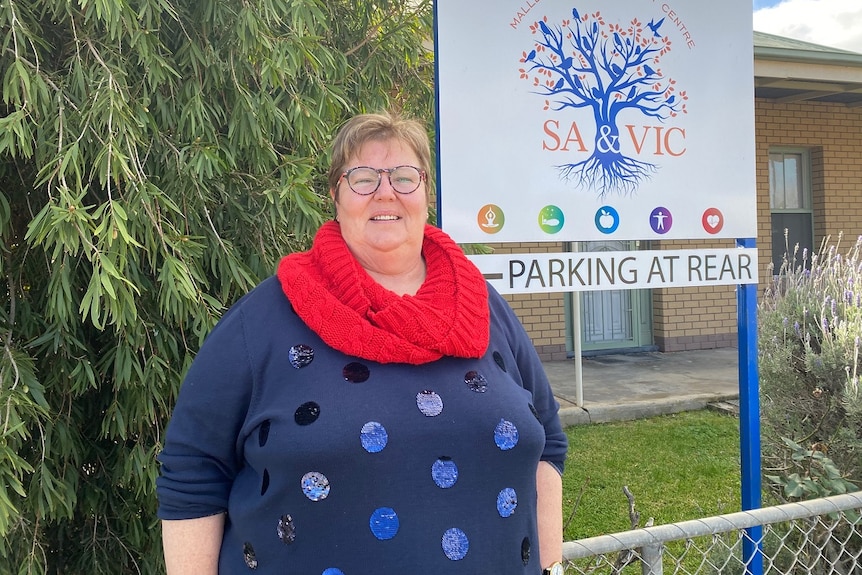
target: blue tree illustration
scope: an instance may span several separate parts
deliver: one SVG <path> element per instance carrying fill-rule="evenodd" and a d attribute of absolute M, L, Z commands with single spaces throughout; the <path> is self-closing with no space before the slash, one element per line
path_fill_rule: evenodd
<path fill-rule="evenodd" d="M 620 145 L 619 114 L 625 110 L 634 110 L 663 122 L 667 119 L 686 112 L 686 92 L 676 92 L 674 79 L 665 77 L 658 66 L 661 57 L 671 50 L 671 40 L 660 31 L 664 18 L 644 24 L 634 18 L 627 28 L 605 22 L 600 12 L 581 15 L 575 7 L 571 18 L 552 28 L 545 17 L 529 27 L 537 38 L 530 50 L 523 52 L 520 62 L 526 66 L 519 69 L 521 78 L 532 82 L 537 94 L 545 96 L 545 110 L 560 111 L 571 108 L 592 108 L 596 129 L 592 155 L 584 161 L 557 166 L 563 179 L 596 191 L 602 197 L 613 192 L 625 195 L 635 192 L 642 181 L 657 170 L 657 165 L 625 156 Z"/>

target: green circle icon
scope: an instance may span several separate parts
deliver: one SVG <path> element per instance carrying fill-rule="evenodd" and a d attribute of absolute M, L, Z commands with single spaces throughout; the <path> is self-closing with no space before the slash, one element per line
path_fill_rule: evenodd
<path fill-rule="evenodd" d="M 539 227 L 542 231 L 548 234 L 556 234 L 563 228 L 565 219 L 562 211 L 559 207 L 552 205 L 545 206 L 539 213 L 538 220 Z"/>

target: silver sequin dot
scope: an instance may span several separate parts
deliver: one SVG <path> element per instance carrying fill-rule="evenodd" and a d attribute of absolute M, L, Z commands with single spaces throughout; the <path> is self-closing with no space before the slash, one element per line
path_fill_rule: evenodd
<path fill-rule="evenodd" d="M 277 535 L 282 542 L 286 544 L 290 544 L 294 542 L 296 538 L 296 529 L 294 521 L 290 514 L 284 514 L 279 520 L 277 527 Z"/>
<path fill-rule="evenodd" d="M 442 538 L 442 547 L 445 554 L 450 560 L 457 561 L 463 559 L 466 555 L 469 549 L 469 542 L 465 533 L 459 529 L 455 528 L 451 528 L 445 532 Z"/>
<path fill-rule="evenodd" d="M 510 517 L 514 512 L 517 505 L 517 495 L 513 488 L 505 488 L 498 493 L 497 502 L 497 509 L 501 517 L 506 518 Z"/>
<path fill-rule="evenodd" d="M 502 450 L 509 450 L 515 447 L 519 439 L 519 433 L 516 426 L 511 422 L 503 419 L 502 418 L 494 430 L 494 437 L 496 445 Z"/>
<path fill-rule="evenodd" d="M 307 366 L 312 363 L 314 356 L 314 350 L 309 346 L 303 344 L 299 344 L 290 348 L 289 353 L 289 361 L 294 368 L 299 369 Z"/>
<path fill-rule="evenodd" d="M 318 472 L 309 472 L 304 475 L 301 480 L 301 486 L 306 497 L 312 501 L 320 501 L 328 497 L 330 490 L 330 485 L 328 479 L 322 474 Z"/>
<path fill-rule="evenodd" d="M 444 489 L 452 487 L 457 482 L 458 476 L 458 469 L 455 463 L 448 457 L 441 457 L 436 460 L 432 466 L 432 477 L 436 485 Z"/>
<path fill-rule="evenodd" d="M 244 560 L 249 569 L 256 570 L 258 566 L 258 562 L 256 556 L 253 546 L 247 542 L 243 546 L 243 552 Z"/>
<path fill-rule="evenodd" d="M 360 437 L 363 448 L 370 453 L 377 453 L 381 451 L 386 447 L 388 440 L 388 435 L 383 425 L 377 422 L 368 422 L 362 426 Z"/>
<path fill-rule="evenodd" d="M 358 362 L 353 362 L 346 365 L 343 369 L 342 373 L 345 380 L 354 383 L 362 383 L 368 380 L 370 376 L 370 369 L 365 365 Z"/>
<path fill-rule="evenodd" d="M 425 415 L 429 417 L 433 417 L 439 415 L 443 409 L 443 402 L 441 397 L 435 392 L 428 390 L 422 390 L 416 397 L 417 405 L 420 411 Z"/>
<path fill-rule="evenodd" d="M 393 538 L 397 533 L 400 526 L 399 519 L 395 511 L 391 508 L 386 507 L 382 507 L 375 510 L 372 514 L 369 521 L 369 527 L 376 538 L 380 540 L 388 540 Z"/>
<path fill-rule="evenodd" d="M 486 378 L 481 374 L 475 371 L 470 371 L 465 374 L 465 382 L 472 391 L 479 393 L 484 393 L 487 389 L 488 384 Z"/>

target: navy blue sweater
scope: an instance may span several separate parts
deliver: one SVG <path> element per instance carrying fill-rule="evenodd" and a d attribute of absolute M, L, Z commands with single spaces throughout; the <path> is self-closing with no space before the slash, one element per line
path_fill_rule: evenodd
<path fill-rule="evenodd" d="M 228 512 L 220 557 L 220 573 L 374 574 L 540 574 L 536 525 L 536 469 L 539 460 L 549 461 L 562 471 L 567 445 L 557 414 L 558 406 L 531 342 L 506 301 L 490 287 L 491 339 L 486 355 L 479 359 L 444 358 L 426 365 L 380 364 L 345 355 L 330 348 L 295 315 L 276 278 L 269 278 L 230 309 L 209 336 L 186 376 L 166 437 L 157 487 L 160 518 L 171 520 L 196 518 Z"/>

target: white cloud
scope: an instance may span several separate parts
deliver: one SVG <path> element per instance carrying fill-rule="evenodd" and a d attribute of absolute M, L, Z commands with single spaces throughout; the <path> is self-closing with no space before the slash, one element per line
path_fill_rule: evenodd
<path fill-rule="evenodd" d="M 823 45 L 862 53 L 862 2 L 858 0 L 784 0 L 774 6 L 754 11 L 754 29 L 760 31 Z"/>

